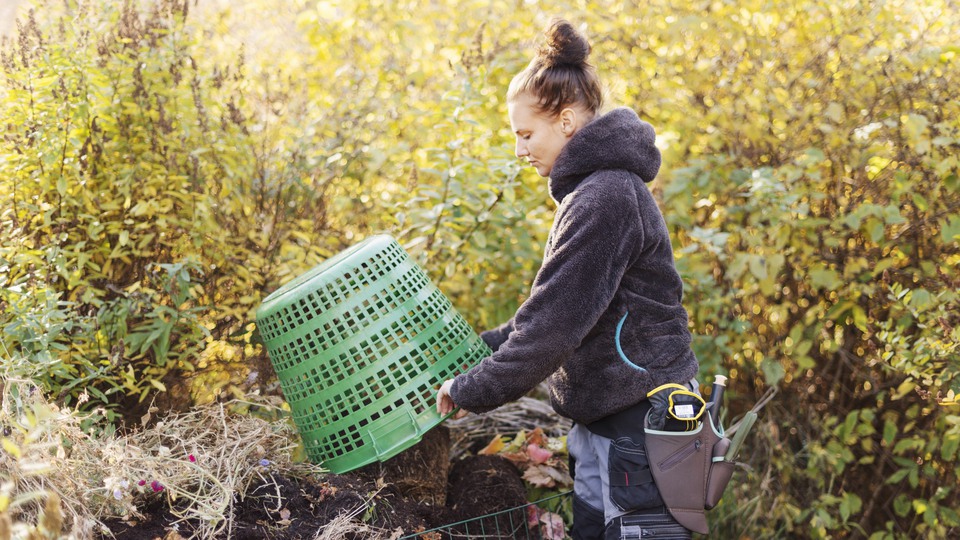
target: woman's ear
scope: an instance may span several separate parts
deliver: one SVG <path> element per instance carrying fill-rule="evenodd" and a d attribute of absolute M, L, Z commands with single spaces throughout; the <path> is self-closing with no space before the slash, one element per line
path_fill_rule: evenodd
<path fill-rule="evenodd" d="M 577 114 L 575 110 L 571 108 L 565 108 L 560 113 L 560 125 L 561 133 L 568 137 L 572 136 L 577 131 Z"/>

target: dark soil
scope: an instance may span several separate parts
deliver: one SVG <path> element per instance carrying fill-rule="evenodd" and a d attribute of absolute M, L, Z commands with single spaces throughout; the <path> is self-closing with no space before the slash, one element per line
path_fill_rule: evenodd
<path fill-rule="evenodd" d="M 522 509 L 501 514 L 499 512 L 526 504 L 526 489 L 520 473 L 514 464 L 502 457 L 482 455 L 467 457 L 453 465 L 449 478 L 447 523 L 454 523 L 483 516 L 490 516 L 469 524 L 456 527 L 455 532 L 471 535 L 483 534 L 483 538 L 514 538 L 516 532 L 526 530 L 526 512 Z"/>
<path fill-rule="evenodd" d="M 270 474 L 255 482 L 234 502 L 230 538 L 240 540 L 313 540 L 320 529 L 341 514 L 352 512 L 370 502 L 368 509 L 354 520 L 378 528 L 412 534 L 526 504 L 526 490 L 518 469 L 507 460 L 496 456 L 470 456 L 449 467 L 449 434 L 445 428 L 430 431 L 419 444 L 385 463 L 372 465 L 350 474 L 327 474 L 298 478 Z M 145 518 L 134 521 L 113 520 L 106 524 L 118 540 L 175 540 L 192 536 L 197 525 L 182 521 L 175 527 L 176 519 L 162 498 L 157 498 L 150 505 L 139 509 Z M 510 531 L 525 525 L 525 512 L 519 511 L 487 518 L 470 524 L 469 529 L 459 525 L 451 531 L 473 536 L 483 532 L 485 538 L 512 538 Z M 443 538 L 435 533 L 424 538 Z"/>
<path fill-rule="evenodd" d="M 378 488 L 376 484 L 354 475 L 329 475 L 300 479 L 271 475 L 252 485 L 242 499 L 235 502 L 233 513 L 233 528 L 229 537 L 238 540 L 280 539 L 285 540 L 313 540 L 320 528 L 341 514 L 351 512 L 364 505 L 364 501 L 372 497 L 373 509 L 366 517 L 369 525 L 390 530 L 400 529 L 411 532 L 442 525 L 434 520 L 438 510 L 429 505 L 406 499 L 392 485 Z M 146 518 L 136 522 L 112 521 L 106 524 L 118 540 L 146 540 L 178 538 L 170 533 L 177 518 L 160 502 L 152 507 L 140 509 Z M 187 522 L 180 524 L 177 530 L 182 537 L 190 537 L 196 527 Z"/>
<path fill-rule="evenodd" d="M 446 426 L 440 425 L 425 433 L 421 441 L 409 449 L 382 463 L 378 462 L 359 469 L 356 473 L 361 477 L 373 480 L 380 479 L 382 482 L 396 487 L 404 497 L 439 507 L 445 504 L 449 469 L 450 435 L 449 430 Z"/>

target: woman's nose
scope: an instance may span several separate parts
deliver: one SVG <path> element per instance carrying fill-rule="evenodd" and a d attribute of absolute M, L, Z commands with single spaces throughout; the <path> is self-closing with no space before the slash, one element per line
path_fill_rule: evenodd
<path fill-rule="evenodd" d="M 529 155 L 525 142 L 521 139 L 518 139 L 516 145 L 515 154 L 518 158 L 522 158 Z"/>

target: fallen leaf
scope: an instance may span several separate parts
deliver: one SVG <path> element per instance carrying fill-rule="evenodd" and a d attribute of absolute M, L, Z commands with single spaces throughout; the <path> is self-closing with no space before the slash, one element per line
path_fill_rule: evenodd
<path fill-rule="evenodd" d="M 543 469 L 545 473 L 561 485 L 569 486 L 573 484 L 573 479 L 566 471 L 559 468 L 542 465 L 537 467 Z"/>
<path fill-rule="evenodd" d="M 542 428 L 536 427 L 526 438 L 527 444 L 534 444 L 541 447 L 545 446 L 545 439 L 544 434 Z"/>
<path fill-rule="evenodd" d="M 521 430 L 517 434 L 506 446 L 503 451 L 506 452 L 522 452 L 526 442 L 526 435 L 525 431 Z"/>
<path fill-rule="evenodd" d="M 499 453 L 505 446 L 501 435 L 496 435 L 492 441 L 488 445 L 478 452 L 479 455 L 493 455 Z"/>
<path fill-rule="evenodd" d="M 555 453 L 560 453 L 567 454 L 567 449 L 566 445 L 567 439 L 566 435 L 561 437 L 551 438 L 547 438 L 546 445 L 541 445 Z"/>
<path fill-rule="evenodd" d="M 524 452 L 502 452 L 500 456 L 510 461 L 516 465 L 522 470 L 528 465 L 530 461 L 530 457 Z"/>
<path fill-rule="evenodd" d="M 526 507 L 527 517 L 527 524 L 529 528 L 537 527 L 539 524 L 539 515 L 541 510 L 535 505 L 531 504 Z"/>
<path fill-rule="evenodd" d="M 523 479 L 536 487 L 556 487 L 557 484 L 564 485 L 572 485 L 572 479 L 566 472 L 556 468 L 545 465 L 532 465 L 523 473 Z"/>
<path fill-rule="evenodd" d="M 542 525 L 541 530 L 541 535 L 544 540 L 563 540 L 565 537 L 565 528 L 563 520 L 559 514 L 544 511 L 540 516 L 540 521 Z"/>
<path fill-rule="evenodd" d="M 523 475 L 523 479 L 535 487 L 555 487 L 556 482 L 550 475 L 545 472 L 541 466 L 532 466 L 525 471 Z"/>
<path fill-rule="evenodd" d="M 548 450 L 542 448 L 535 444 L 528 444 L 526 453 L 534 464 L 540 464 L 544 463 L 554 455 Z"/>

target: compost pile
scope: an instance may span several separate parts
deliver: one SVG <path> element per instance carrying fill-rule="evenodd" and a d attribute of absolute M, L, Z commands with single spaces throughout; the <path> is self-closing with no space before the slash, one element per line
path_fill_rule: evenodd
<path fill-rule="evenodd" d="M 0 510 L 0 538 L 12 537 L 60 537 L 176 540 L 182 538 L 222 539 L 397 539 L 410 534 L 425 540 L 438 540 L 459 532 L 456 523 L 466 520 L 483 523 L 483 517 L 541 498 L 546 491 L 569 488 L 563 437 L 567 428 L 543 401 L 525 398 L 491 413 L 444 424 L 427 432 L 419 443 L 383 463 L 375 463 L 346 474 L 331 474 L 296 457 L 299 438 L 289 422 L 281 421 L 284 412 L 269 400 L 257 404 L 247 401 L 198 406 L 186 412 L 161 412 L 153 407 L 134 424 L 110 433 L 89 428 L 98 418 L 53 404 L 29 382 L 0 384 L 0 425 L 4 446 L 0 456 L 0 504 L 13 501 Z M 512 523 L 542 531 L 549 525 L 549 540 L 562 538 L 557 516 L 528 505 L 526 520 L 507 511 Z M 30 424 L 35 418 L 43 418 L 43 424 Z M 443 527 L 440 534 L 429 529 Z"/>
<path fill-rule="evenodd" d="M 322 474 L 291 476 L 266 472 L 248 486 L 245 493 L 235 499 L 227 517 L 231 524 L 220 536 L 237 539 L 396 538 L 523 505 L 527 502 L 527 491 L 519 470 L 511 460 L 497 455 L 466 455 L 451 462 L 449 429 L 441 426 L 428 432 L 420 443 L 385 463 L 376 463 L 347 474 Z M 110 533 L 118 539 L 154 539 L 173 540 L 195 536 L 199 530 L 194 520 L 178 520 L 176 511 L 158 499 L 153 505 L 139 509 L 140 518 L 107 521 Z M 435 532 L 422 535 L 427 540 L 439 540 L 446 536 Z M 520 523 L 527 517 L 523 513 L 515 518 Z"/>

